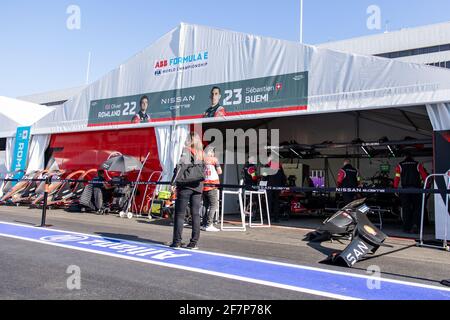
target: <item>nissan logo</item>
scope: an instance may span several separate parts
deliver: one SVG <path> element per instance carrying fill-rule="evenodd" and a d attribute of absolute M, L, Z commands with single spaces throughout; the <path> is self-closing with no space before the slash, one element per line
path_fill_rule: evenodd
<path fill-rule="evenodd" d="M 50 236 L 42 237 L 40 240 L 48 242 L 64 243 L 67 242 L 76 242 L 86 240 L 90 237 L 87 236 L 75 235 L 53 235 L 55 236 Z"/>

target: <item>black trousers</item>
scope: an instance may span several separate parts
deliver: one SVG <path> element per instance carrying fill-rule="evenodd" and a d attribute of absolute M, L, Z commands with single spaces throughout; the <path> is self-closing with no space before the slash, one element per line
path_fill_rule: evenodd
<path fill-rule="evenodd" d="M 190 205 L 190 211 L 192 215 L 192 237 L 190 242 L 197 244 L 199 240 L 200 236 L 200 228 L 201 218 L 200 214 L 202 197 L 202 193 L 199 193 L 190 189 L 177 189 L 177 199 L 175 205 L 174 230 L 173 239 L 173 243 L 182 243 L 182 235 L 184 227 L 185 218 L 187 206 Z"/>
<path fill-rule="evenodd" d="M 206 211 L 202 222 L 203 226 L 207 227 L 213 225 L 214 223 L 215 218 L 218 213 L 219 209 L 219 190 L 216 189 L 208 191 L 204 191 L 203 196 L 203 204 L 205 208 Z"/>
<path fill-rule="evenodd" d="M 419 194 L 401 194 L 400 196 L 403 215 L 403 227 L 404 231 L 409 231 L 415 226 L 420 227 L 420 218 L 421 206 L 422 196 Z"/>
<path fill-rule="evenodd" d="M 267 192 L 269 205 L 270 213 L 271 216 L 274 220 L 275 221 L 279 220 L 280 216 L 280 205 L 279 200 L 281 192 L 282 191 L 271 190 Z"/>

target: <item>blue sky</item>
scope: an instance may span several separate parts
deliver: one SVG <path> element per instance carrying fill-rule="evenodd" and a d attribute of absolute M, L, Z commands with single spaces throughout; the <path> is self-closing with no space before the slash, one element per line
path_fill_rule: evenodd
<path fill-rule="evenodd" d="M 210 1 L 154 0 L 0 0 L 0 95 L 13 97 L 81 85 L 85 83 L 88 53 L 92 52 L 91 81 L 96 80 L 182 22 L 187 22 L 294 41 L 299 39 L 299 0 L 244 0 Z M 368 30 L 366 26 L 368 5 L 380 6 L 382 23 L 389 21 L 389 30 L 449 21 L 450 0 L 436 0 L 305 0 L 304 42 L 313 44 L 378 33 L 385 30 Z M 81 30 L 67 30 L 66 23 L 69 16 L 66 11 L 70 5 L 78 5 L 81 10 Z"/>

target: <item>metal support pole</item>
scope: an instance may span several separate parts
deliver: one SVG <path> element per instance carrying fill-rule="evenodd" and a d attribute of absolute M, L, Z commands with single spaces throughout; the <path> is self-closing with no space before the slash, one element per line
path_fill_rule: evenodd
<path fill-rule="evenodd" d="M 356 112 L 356 137 L 359 141 L 360 139 L 360 113 L 358 112 Z M 356 163 L 356 167 L 359 171 L 360 169 L 360 158 L 357 158 Z M 359 148 L 355 148 L 354 150 L 355 154 L 358 154 L 359 150 Z"/>
<path fill-rule="evenodd" d="M 45 189 L 43 203 L 42 211 L 41 224 L 39 227 L 44 228 L 49 226 L 47 225 L 46 224 L 46 219 L 47 207 L 48 199 L 49 187 L 51 184 L 51 179 L 52 178 L 48 177 L 45 182 Z"/>
<path fill-rule="evenodd" d="M 45 192 L 44 195 L 43 205 L 42 212 L 41 224 L 40 227 L 46 227 L 46 218 L 47 204 L 48 192 Z"/>
<path fill-rule="evenodd" d="M 304 11 L 304 7 L 303 0 L 300 0 L 300 43 L 303 44 L 303 21 Z"/>

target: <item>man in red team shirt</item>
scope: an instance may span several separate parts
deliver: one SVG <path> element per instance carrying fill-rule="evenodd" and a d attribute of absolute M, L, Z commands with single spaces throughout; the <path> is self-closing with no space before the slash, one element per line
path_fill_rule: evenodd
<path fill-rule="evenodd" d="M 205 185 L 203 191 L 203 200 L 204 206 L 206 210 L 205 214 L 203 218 L 203 224 L 202 231 L 213 232 L 221 231 L 214 226 L 214 221 L 217 214 L 219 210 L 219 191 L 218 187 L 214 186 L 206 186 L 209 184 L 220 185 L 220 175 L 222 175 L 222 170 L 218 160 L 215 154 L 214 148 L 210 147 L 205 151 Z"/>
<path fill-rule="evenodd" d="M 221 89 L 218 87 L 213 87 L 210 94 L 211 106 L 206 110 L 204 114 L 204 118 L 209 118 L 222 117 L 226 116 L 226 111 L 224 107 L 220 105 L 221 93 Z"/>
<path fill-rule="evenodd" d="M 149 99 L 147 96 L 143 96 L 140 100 L 140 110 L 138 114 L 134 116 L 133 115 L 132 122 L 134 124 L 143 123 L 147 123 L 151 121 L 149 114 L 148 115 L 147 111 L 149 107 Z"/>
<path fill-rule="evenodd" d="M 427 179 L 428 174 L 422 164 L 414 160 L 410 154 L 407 154 L 406 158 L 396 166 L 396 173 L 394 181 L 394 188 L 398 189 L 401 181 L 402 189 L 413 188 L 422 188 L 422 183 Z M 403 230 L 408 233 L 414 234 L 417 233 L 420 225 L 421 194 L 402 194 L 400 195 L 403 217 Z"/>
<path fill-rule="evenodd" d="M 353 189 L 359 186 L 361 182 L 361 178 L 358 170 L 351 165 L 350 159 L 345 159 L 343 167 L 339 170 L 337 182 L 337 187 L 342 188 L 348 188 Z M 343 194 L 344 206 L 354 201 L 357 193 L 349 192 L 345 192 Z"/>

